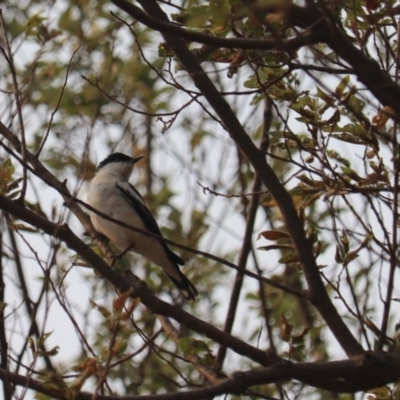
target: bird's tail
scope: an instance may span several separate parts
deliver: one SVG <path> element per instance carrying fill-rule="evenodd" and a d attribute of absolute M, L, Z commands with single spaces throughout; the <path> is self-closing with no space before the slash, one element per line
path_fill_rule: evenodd
<path fill-rule="evenodd" d="M 185 275 L 179 270 L 179 272 L 180 278 L 178 279 L 168 274 L 169 277 L 187 300 L 194 300 L 197 295 L 198 297 L 198 292 L 196 288 L 195 287 Z"/>

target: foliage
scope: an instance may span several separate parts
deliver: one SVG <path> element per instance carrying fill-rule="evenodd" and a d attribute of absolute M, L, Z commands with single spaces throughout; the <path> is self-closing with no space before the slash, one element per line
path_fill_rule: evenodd
<path fill-rule="evenodd" d="M 378 399 L 398 398 L 396 382 L 400 358 L 397 349 L 397 290 L 399 166 L 397 124 L 400 114 L 398 1 L 290 1 L 192 0 L 181 2 L 137 0 L 47 2 L 10 0 L 2 7 L 0 41 L 3 63 L 0 79 L 0 199 L 1 219 L 0 308 L 0 372 L 4 398 L 84 398 L 84 391 L 99 395 L 132 396 L 181 392 L 191 399 L 226 395 L 230 398 L 337 398 L 338 394 L 360 392 L 359 398 Z M 112 151 L 147 155 L 136 167 L 132 180 L 144 197 L 172 248 L 186 260 L 185 272 L 201 293 L 195 303 L 186 304 L 159 268 L 134 254 L 128 254 L 106 273 L 101 260 L 109 261 L 110 244 L 93 232 L 84 203 L 87 187 L 99 161 Z M 148 289 L 129 276 L 130 269 L 147 283 Z"/>

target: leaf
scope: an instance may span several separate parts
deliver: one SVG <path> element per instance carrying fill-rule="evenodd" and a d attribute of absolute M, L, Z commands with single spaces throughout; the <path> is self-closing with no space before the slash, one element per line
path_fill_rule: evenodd
<path fill-rule="evenodd" d="M 65 398 L 68 399 L 73 399 L 73 397 L 68 397 L 69 389 L 66 383 L 64 382 L 63 377 L 56 372 L 47 372 L 44 374 L 40 375 L 43 382 L 42 384 L 43 386 L 46 390 L 55 392 L 60 393 L 65 393 Z"/>
<path fill-rule="evenodd" d="M 345 258 L 345 263 L 347 264 L 355 259 L 359 256 L 358 252 L 360 251 L 358 249 L 353 251 L 348 252 L 348 253 Z"/>
<path fill-rule="evenodd" d="M 174 54 L 166 43 L 162 42 L 161 42 L 158 47 L 158 56 L 161 58 L 170 58 L 174 56 Z"/>
<path fill-rule="evenodd" d="M 341 166 L 341 168 L 344 174 L 351 178 L 353 180 L 357 182 L 361 181 L 362 179 L 354 170 L 348 167 Z"/>
<path fill-rule="evenodd" d="M 264 231 L 259 233 L 258 238 L 259 240 L 260 236 L 261 236 L 268 240 L 275 241 L 286 238 L 290 238 L 290 237 L 286 232 L 280 231 L 273 230 L 269 231 Z"/>
<path fill-rule="evenodd" d="M 351 164 L 350 163 L 347 159 L 343 158 L 339 153 L 333 150 L 327 150 L 327 154 L 329 157 L 334 159 L 340 162 L 346 166 L 346 167 L 350 167 Z"/>
<path fill-rule="evenodd" d="M 335 98 L 332 96 L 327 94 L 318 87 L 317 88 L 317 97 L 321 98 L 322 100 L 330 106 L 333 106 L 335 103 Z"/>
<path fill-rule="evenodd" d="M 382 129 L 386 127 L 385 126 L 388 120 L 394 116 L 394 112 L 392 108 L 388 106 L 385 106 L 379 113 L 372 118 L 372 122 L 378 129 Z"/>
<path fill-rule="evenodd" d="M 59 346 L 56 346 L 51 349 L 52 350 L 44 351 L 40 350 L 36 353 L 37 355 L 42 357 L 45 356 L 54 356 L 58 354 L 59 352 Z"/>
<path fill-rule="evenodd" d="M 313 179 L 309 178 L 306 174 L 302 174 L 296 177 L 296 178 L 302 182 L 310 186 L 321 189 L 325 189 L 326 187 L 325 183 L 321 181 L 311 180 Z"/>
<path fill-rule="evenodd" d="M 347 254 L 349 250 L 349 239 L 347 235 L 345 230 L 343 230 L 342 235 L 340 239 L 340 241 L 343 247 L 344 253 L 345 254 Z"/>
<path fill-rule="evenodd" d="M 44 344 L 48 338 L 49 337 L 53 334 L 54 331 L 49 331 L 51 332 L 47 332 L 40 336 L 37 340 L 37 346 L 39 347 L 43 345 L 45 345 Z"/>
<path fill-rule="evenodd" d="M 316 106 L 313 104 L 311 104 L 312 109 L 310 109 L 310 103 L 309 101 L 306 101 L 306 98 L 302 98 L 296 103 L 292 103 L 290 107 L 291 108 L 303 117 L 304 117 L 304 121 L 302 118 L 302 121 L 307 122 L 315 122 L 319 120 L 319 116 L 317 112 L 313 110 Z"/>
<path fill-rule="evenodd" d="M 389 184 L 390 183 L 388 171 L 387 170 L 382 162 L 382 160 L 379 164 L 375 163 L 377 162 L 371 161 L 369 163 L 370 166 L 379 177 L 379 180 Z"/>
<path fill-rule="evenodd" d="M 97 309 L 103 316 L 104 317 L 108 319 L 112 316 L 111 312 L 104 307 L 105 306 L 99 305 L 95 302 L 93 300 L 89 299 L 90 303 L 91 304 L 93 308 Z"/>
<path fill-rule="evenodd" d="M 284 249 L 289 250 L 294 250 L 293 246 L 289 245 L 278 245 L 280 244 L 276 245 L 263 246 L 256 248 L 259 250 L 269 251 L 270 250 L 280 250 Z"/>
<path fill-rule="evenodd" d="M 290 325 L 282 313 L 280 316 L 280 336 L 283 341 L 288 342 L 290 341 L 291 337 L 291 333 L 293 329 L 293 325 Z"/>
<path fill-rule="evenodd" d="M 39 28 L 46 19 L 47 18 L 39 14 L 41 13 L 36 13 L 29 17 L 29 18 L 26 22 L 25 28 L 25 32 L 27 36 L 35 36 L 38 34 Z"/>
<path fill-rule="evenodd" d="M 309 164 L 313 163 L 315 158 L 313 158 L 315 157 L 311 155 L 305 158 L 305 162 Z"/>
<path fill-rule="evenodd" d="M 344 260 L 343 259 L 339 245 L 336 245 L 335 260 L 337 263 L 342 264 Z"/>
<path fill-rule="evenodd" d="M 294 263 L 299 261 L 298 258 L 297 254 L 293 252 L 289 252 L 291 253 L 286 254 L 278 260 L 278 262 L 283 264 Z"/>
<path fill-rule="evenodd" d="M 320 240 L 317 240 L 317 242 L 313 249 L 315 258 L 317 258 L 322 252 L 324 250 L 327 248 L 327 243 L 324 242 Z"/>
<path fill-rule="evenodd" d="M 350 80 L 350 76 L 348 75 L 344 77 L 336 88 L 335 90 L 335 94 L 340 98 L 343 96 L 344 92 L 348 85 Z"/>
<path fill-rule="evenodd" d="M 36 345 L 35 341 L 33 337 L 29 337 L 28 340 L 28 346 L 31 351 L 33 356 L 36 354 Z"/>
<path fill-rule="evenodd" d="M 304 208 L 305 207 L 309 207 L 322 196 L 323 192 L 318 192 L 313 195 L 307 200 L 303 203 Z"/>
<path fill-rule="evenodd" d="M 123 309 L 132 292 L 132 289 L 122 293 L 115 299 L 114 298 L 113 305 L 114 309 L 119 312 Z"/>
<path fill-rule="evenodd" d="M 117 259 L 113 266 L 114 269 L 120 273 L 130 270 L 131 266 L 131 263 L 129 259 L 129 255 Z"/>
<path fill-rule="evenodd" d="M 211 354 L 211 352 L 207 344 L 203 341 L 188 337 L 185 337 L 178 340 L 178 346 L 179 350 L 183 353 L 187 355 L 199 356 L 203 353 Z"/>
<path fill-rule="evenodd" d="M 12 179 L 12 176 L 15 171 L 15 169 L 12 163 L 10 158 L 8 158 L 1 164 L 0 169 L 0 193 L 4 193 L 7 192 L 7 188 L 10 183 Z"/>

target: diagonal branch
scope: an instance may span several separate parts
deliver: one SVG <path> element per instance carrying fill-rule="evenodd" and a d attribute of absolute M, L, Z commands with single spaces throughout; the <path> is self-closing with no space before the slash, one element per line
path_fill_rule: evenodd
<path fill-rule="evenodd" d="M 249 160 L 262 182 L 272 194 L 282 214 L 304 272 L 308 285 L 311 302 L 317 309 L 348 356 L 352 356 L 363 353 L 363 349 L 338 313 L 330 299 L 321 278 L 313 253 L 312 245 L 306 236 L 304 229 L 293 203 L 292 199 L 270 166 L 266 161 L 264 153 L 257 148 L 240 123 L 229 105 L 221 95 L 202 68 L 197 59 L 188 49 L 182 39 L 167 33 L 163 33 L 164 39 L 191 77 L 194 83 L 203 94 L 220 118 L 232 139 Z M 152 0 L 137 0 L 148 14 L 161 21 L 168 22 L 168 18 L 156 2 Z M 113 2 L 130 4 L 124 0 L 113 0 Z"/>
<path fill-rule="evenodd" d="M 242 247 L 239 255 L 238 266 L 244 269 L 246 267 L 248 256 L 252 249 L 252 236 L 260 197 L 261 181 L 258 175 L 256 173 L 251 191 L 254 195 L 250 199 L 247 216 L 246 217 L 246 225 Z M 226 319 L 224 328 L 224 332 L 231 333 L 233 326 L 242 286 L 245 274 L 241 271 L 237 271 L 231 296 Z M 267 133 L 268 133 L 271 123 L 272 115 L 271 108 L 268 106 L 269 100 L 265 99 L 266 105 L 264 115 L 264 120 L 263 133 L 260 145 L 260 150 L 266 152 L 269 142 Z M 226 353 L 227 348 L 222 346 L 219 349 L 217 357 L 217 364 L 222 366 Z"/>
<path fill-rule="evenodd" d="M 205 252 L 174 242 L 170 240 L 132 226 L 121 221 L 116 220 L 105 214 L 100 212 L 89 205 L 73 196 L 68 190 L 65 184 L 67 182 L 61 182 L 45 168 L 41 162 L 33 154 L 26 150 L 26 157 L 31 167 L 25 164 L 25 168 L 36 175 L 48 185 L 56 190 L 64 198 L 66 207 L 68 207 L 81 223 L 92 240 L 98 245 L 102 252 L 108 260 L 113 260 L 114 255 L 107 242 L 101 239 L 94 229 L 89 217 L 78 205 L 81 205 L 105 219 L 131 230 L 154 238 L 155 239 L 189 252 L 200 255 L 227 266 L 237 271 L 241 270 L 246 275 L 282 290 L 286 292 L 305 299 L 307 296 L 302 292 L 291 288 L 273 280 L 246 270 L 237 266 L 229 261 Z M 20 153 L 21 144 L 18 138 L 0 121 L 0 134 L 10 141 L 15 149 Z M 0 146 L 3 147 L 21 163 L 23 162 L 14 152 L 3 143 L 0 142 Z"/>
<path fill-rule="evenodd" d="M 1 209 L 28 223 L 36 227 L 45 233 L 61 240 L 72 250 L 76 251 L 89 265 L 106 279 L 119 289 L 124 292 L 133 288 L 135 297 L 139 297 L 142 303 L 148 307 L 153 313 L 163 315 L 172 318 L 191 329 L 205 335 L 220 344 L 228 347 L 237 353 L 247 357 L 262 365 L 269 365 L 279 359 L 277 356 L 269 355 L 262 351 L 218 329 L 212 325 L 200 319 L 195 317 L 176 306 L 172 305 L 161 300 L 152 294 L 145 284 L 128 271 L 125 276 L 120 274 L 106 264 L 107 263 L 95 253 L 78 237 L 71 231 L 67 224 L 59 225 L 52 222 L 40 216 L 29 210 L 17 202 L 0 195 L 0 209 Z"/>

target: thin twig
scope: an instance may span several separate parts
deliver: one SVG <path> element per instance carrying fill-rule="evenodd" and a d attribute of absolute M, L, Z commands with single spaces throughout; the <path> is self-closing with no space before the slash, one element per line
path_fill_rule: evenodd
<path fill-rule="evenodd" d="M 60 94 L 58 98 L 57 103 L 55 108 L 51 114 L 49 123 L 48 124 L 47 129 L 36 154 L 36 157 L 40 158 L 39 157 L 41 152 L 48 138 L 54 117 L 58 110 L 62 100 L 66 86 L 67 86 L 69 74 L 71 68 L 72 62 L 76 54 L 79 50 L 80 50 L 81 46 L 80 44 L 77 49 L 74 50 L 68 64 L 64 81 L 63 85 L 62 85 Z"/>
<path fill-rule="evenodd" d="M 6 59 L 10 69 L 13 83 L 15 100 L 20 132 L 21 142 L 21 154 L 25 165 L 26 163 L 26 145 L 25 130 L 23 118 L 22 113 L 22 104 L 20 96 L 21 95 L 17 78 L 17 76 L 13 59 L 13 55 L 9 43 L 2 12 L 2 10 L 0 7 L 0 15 L 1 35 L 4 40 L 2 41 L 5 45 L 5 50 L 1 45 L 0 48 L 4 55 Z M 23 202 L 25 197 L 27 186 L 27 170 L 23 165 L 23 175 L 22 188 L 21 188 L 19 200 Z"/>

